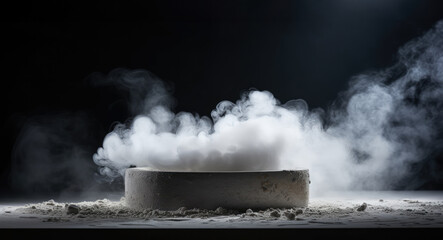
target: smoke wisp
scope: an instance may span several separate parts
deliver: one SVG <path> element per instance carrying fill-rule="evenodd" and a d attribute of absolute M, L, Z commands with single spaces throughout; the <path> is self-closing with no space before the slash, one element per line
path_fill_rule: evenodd
<path fill-rule="evenodd" d="M 102 174 L 112 179 L 121 176 L 129 166 L 147 167 L 159 170 L 188 171 L 236 171 L 279 170 L 299 168 L 309 168 L 311 176 L 311 188 L 314 192 L 343 189 L 393 189 L 413 173 L 419 171 L 421 161 L 432 156 L 437 149 L 441 149 L 443 82 L 443 22 L 439 22 L 428 32 L 399 49 L 396 65 L 383 70 L 355 76 L 350 83 L 348 88 L 328 111 L 309 110 L 306 102 L 300 99 L 282 103 L 269 92 L 253 90 L 246 93 L 236 102 L 221 101 L 211 113 L 211 118 L 185 112 L 175 113 L 170 110 L 171 98 L 163 83 L 145 70 L 118 70 L 111 74 L 112 81 L 134 90 L 131 100 L 140 99 L 132 104 L 133 110 L 137 115 L 130 124 L 119 124 L 105 138 L 102 146 L 93 157 Z M 408 187 L 413 188 L 421 182 L 409 179 Z"/>
<path fill-rule="evenodd" d="M 31 194 L 35 196 L 49 194 L 54 195 L 76 193 L 93 189 L 97 186 L 95 179 L 100 180 L 99 176 L 95 176 L 96 166 L 91 162 L 90 157 L 94 150 L 92 147 L 96 143 L 92 129 L 97 126 L 89 115 L 83 112 L 59 112 L 47 114 L 37 115 L 27 119 L 22 128 L 12 151 L 12 161 L 10 181 L 17 193 L 22 193 Z"/>

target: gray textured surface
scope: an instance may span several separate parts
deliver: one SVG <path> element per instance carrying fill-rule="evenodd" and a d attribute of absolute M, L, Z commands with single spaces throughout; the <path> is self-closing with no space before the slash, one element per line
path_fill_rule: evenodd
<path fill-rule="evenodd" d="M 272 217 L 271 213 L 275 211 L 282 213 L 290 211 L 292 209 L 268 209 L 262 213 L 247 211 L 236 214 L 223 214 L 209 217 L 189 214 L 181 216 L 169 216 L 165 214 L 156 214 L 152 215 L 143 211 L 138 214 L 127 212 L 123 200 L 97 200 L 93 202 L 70 202 L 83 208 L 79 214 L 67 214 L 65 205 L 70 203 L 47 201 L 49 202 L 36 202 L 31 199 L 25 202 L 11 201 L 0 203 L 0 228 L 149 228 L 170 228 L 174 229 L 181 228 L 317 228 L 433 228 L 443 228 L 443 191 L 361 191 L 357 192 L 327 192 L 320 196 L 312 196 L 308 208 L 301 208 L 302 212 L 293 211 L 296 215 L 294 219 L 290 219 L 284 214 L 280 214 L 280 217 Z M 363 203 L 367 203 L 367 208 L 363 211 L 357 210 Z M 95 210 L 87 214 L 90 209 Z M 35 210 L 31 206 L 36 206 Z"/>
<path fill-rule="evenodd" d="M 212 209 L 219 207 L 230 209 L 255 209 L 278 208 L 307 207 L 309 199 L 309 170 L 247 172 L 169 172 L 153 171 L 143 168 L 131 168 L 126 170 L 125 179 L 125 195 L 128 206 L 138 209 L 156 209 L 175 210 L 181 207 L 191 208 Z"/>

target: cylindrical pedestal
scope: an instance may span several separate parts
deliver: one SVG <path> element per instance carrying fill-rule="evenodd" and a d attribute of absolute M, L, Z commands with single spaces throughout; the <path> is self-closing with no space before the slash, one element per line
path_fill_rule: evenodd
<path fill-rule="evenodd" d="M 137 209 L 152 209 L 175 210 L 181 207 L 207 209 L 214 209 L 218 207 L 229 209 L 257 209 L 276 208 L 307 207 L 309 199 L 309 173 L 307 169 L 299 170 L 277 171 L 243 172 L 176 172 L 154 171 L 144 168 L 128 168 L 125 174 L 125 196 L 128 206 Z"/>

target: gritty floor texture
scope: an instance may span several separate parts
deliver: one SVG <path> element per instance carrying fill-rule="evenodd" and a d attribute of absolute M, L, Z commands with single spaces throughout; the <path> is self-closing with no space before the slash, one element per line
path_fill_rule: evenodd
<path fill-rule="evenodd" d="M 260 210 L 249 209 L 242 211 L 236 211 L 220 208 L 213 210 L 187 209 L 181 208 L 174 211 L 163 211 L 152 209 L 141 211 L 133 211 L 125 205 L 124 198 L 111 200 L 103 199 L 92 201 L 63 202 L 51 200 L 40 202 L 19 203 L 9 202 L 0 202 L 0 228 L 443 228 L 443 191 L 392 191 L 374 192 L 336 192 L 312 197 L 307 208 L 274 209 Z"/>

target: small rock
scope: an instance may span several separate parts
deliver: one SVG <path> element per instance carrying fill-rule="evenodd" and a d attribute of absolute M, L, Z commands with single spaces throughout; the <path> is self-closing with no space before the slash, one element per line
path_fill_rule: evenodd
<path fill-rule="evenodd" d="M 277 218 L 281 216 L 278 212 L 279 211 L 272 211 L 270 214 L 271 217 L 276 217 Z"/>
<path fill-rule="evenodd" d="M 182 215 L 186 215 L 187 208 L 185 207 L 181 207 L 177 209 L 176 212 L 177 214 Z"/>
<path fill-rule="evenodd" d="M 216 214 L 222 215 L 227 213 L 227 210 L 221 207 L 218 207 L 215 211 Z"/>
<path fill-rule="evenodd" d="M 297 209 L 295 212 L 296 215 L 302 214 L 303 212 L 303 210 L 301 209 Z"/>
<path fill-rule="evenodd" d="M 247 209 L 246 212 L 246 214 L 252 214 L 253 212 L 253 210 L 251 209 Z"/>
<path fill-rule="evenodd" d="M 365 211 L 367 207 L 367 205 L 368 204 L 364 203 L 356 209 L 358 210 L 356 211 Z"/>
<path fill-rule="evenodd" d="M 69 204 L 71 205 L 68 205 L 67 209 L 67 213 L 70 214 L 78 214 L 80 212 L 81 208 L 78 206 L 74 204 Z"/>
<path fill-rule="evenodd" d="M 31 206 L 31 209 L 36 209 L 36 207 L 35 206 Z"/>
<path fill-rule="evenodd" d="M 296 215 L 296 214 L 289 212 L 285 212 L 285 215 L 288 220 L 294 220 Z"/>
<path fill-rule="evenodd" d="M 379 199 L 379 202 L 384 202 L 384 200 L 383 199 Z"/>
<path fill-rule="evenodd" d="M 11 213 L 11 211 L 5 211 L 5 213 Z"/>

